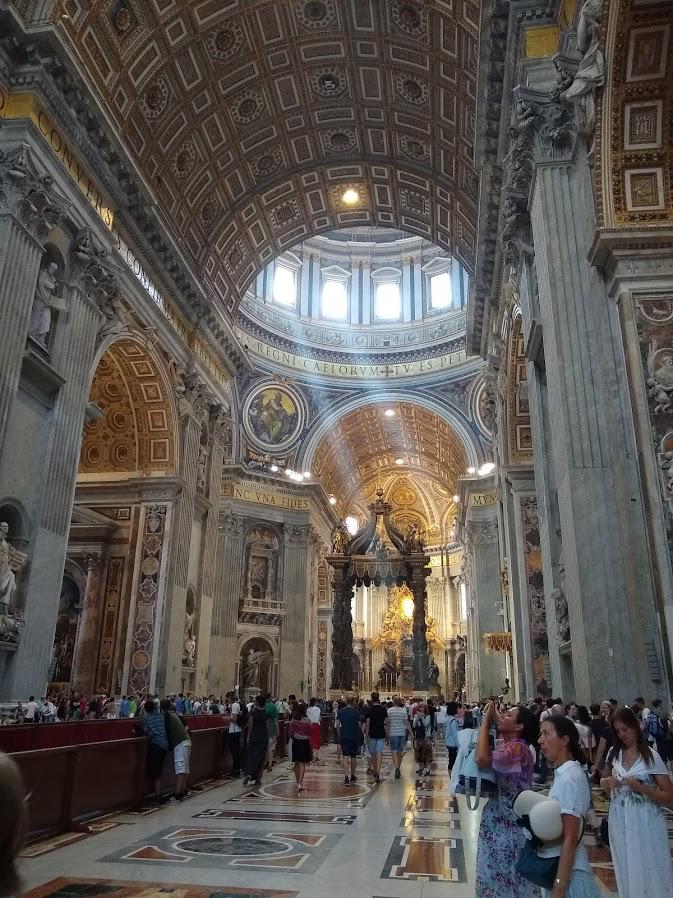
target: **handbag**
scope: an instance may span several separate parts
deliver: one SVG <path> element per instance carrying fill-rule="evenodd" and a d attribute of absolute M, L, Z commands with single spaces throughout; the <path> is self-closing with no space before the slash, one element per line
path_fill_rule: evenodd
<path fill-rule="evenodd" d="M 527 880 L 548 891 L 552 891 L 557 874 L 560 856 L 543 857 L 538 855 L 533 839 L 527 838 L 516 865 L 516 872 Z"/>
<path fill-rule="evenodd" d="M 472 733 L 467 751 L 461 763 L 456 792 L 465 795 L 468 808 L 473 811 L 478 809 L 481 796 L 489 797 L 498 793 L 497 777 L 493 768 L 480 768 L 476 762 L 476 750 L 479 734 L 479 728 Z"/>

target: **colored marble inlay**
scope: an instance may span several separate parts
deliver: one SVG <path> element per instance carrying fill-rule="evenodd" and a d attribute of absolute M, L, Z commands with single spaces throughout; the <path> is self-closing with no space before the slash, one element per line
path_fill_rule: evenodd
<path fill-rule="evenodd" d="M 415 828 L 419 827 L 457 830 L 461 830 L 461 823 L 459 819 L 443 819 L 437 820 L 433 818 L 425 817 L 417 817 L 412 814 L 405 814 L 401 820 L 399 826 L 403 828 Z"/>
<path fill-rule="evenodd" d="M 316 805 L 325 805 L 334 807 L 359 808 L 364 807 L 372 797 L 376 788 L 375 784 L 366 782 L 363 774 L 362 781 L 346 787 L 341 776 L 327 773 L 323 771 L 306 776 L 304 783 L 306 790 L 298 794 L 294 777 L 286 776 L 247 791 L 236 797 L 229 799 L 226 804 L 263 802 L 277 804 L 287 804 L 307 806 Z"/>
<path fill-rule="evenodd" d="M 456 797 L 442 797 L 444 798 L 428 797 L 412 793 L 409 798 L 405 809 L 406 811 L 421 812 L 438 812 L 458 814 L 459 810 Z"/>
<path fill-rule="evenodd" d="M 220 870 L 224 868 L 273 869 L 309 874 L 315 872 L 340 840 L 340 835 L 318 835 L 310 833 L 295 833 L 246 830 L 197 828 L 164 829 L 134 845 L 101 859 L 104 862 L 175 864 L 181 867 Z"/>
<path fill-rule="evenodd" d="M 467 882 L 463 845 L 461 840 L 444 838 L 438 839 L 413 836 L 396 838 L 393 842 L 380 878 L 412 880 L 422 880 L 434 882 Z"/>
<path fill-rule="evenodd" d="M 303 813 L 288 811 L 249 810 L 243 809 L 208 809 L 198 814 L 194 815 L 194 819 L 201 818 L 243 820 L 251 820 L 275 822 L 295 822 L 299 823 L 351 825 L 357 820 L 357 815 L 340 815 Z"/>
<path fill-rule="evenodd" d="M 252 889 L 227 887 L 223 890 L 216 888 L 182 884 L 176 885 L 166 882 L 156 883 L 143 881 L 139 882 L 64 877 L 49 881 L 43 885 L 24 893 L 23 898 L 103 898 L 108 895 L 117 898 L 238 898 L 243 895 L 252 898 L 297 898 L 298 892 L 284 890 Z"/>

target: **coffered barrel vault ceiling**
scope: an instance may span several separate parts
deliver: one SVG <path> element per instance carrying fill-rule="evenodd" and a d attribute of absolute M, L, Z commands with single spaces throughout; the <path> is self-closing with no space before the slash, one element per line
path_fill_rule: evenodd
<path fill-rule="evenodd" d="M 256 272 L 276 255 L 311 234 L 346 226 L 373 225 L 401 228 L 433 240 L 474 270 L 477 180 L 473 166 L 473 148 L 479 3 L 474 0 L 102 0 L 96 3 L 62 0 L 58 28 L 77 64 L 86 71 L 117 132 L 153 192 L 158 208 L 205 286 L 232 311 Z M 358 189 L 362 201 L 355 207 L 345 207 L 341 198 L 346 186 Z"/>
<path fill-rule="evenodd" d="M 465 474 L 468 462 L 463 444 L 451 426 L 434 413 L 407 402 L 397 402 L 367 406 L 348 413 L 332 428 L 319 445 L 311 465 L 312 474 L 328 493 L 334 493 L 344 513 L 355 503 L 362 505 L 364 497 L 372 497 L 379 478 L 385 483 L 393 474 L 410 475 L 415 483 L 419 476 L 433 483 L 438 510 L 431 517 L 442 520 L 442 510 L 451 505 L 459 477 Z M 395 411 L 394 417 L 385 417 L 386 408 Z"/>

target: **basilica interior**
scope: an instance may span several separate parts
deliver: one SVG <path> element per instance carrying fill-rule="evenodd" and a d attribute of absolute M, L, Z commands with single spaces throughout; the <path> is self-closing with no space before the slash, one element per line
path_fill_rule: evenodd
<path fill-rule="evenodd" d="M 371 693 L 520 701 L 558 696 L 587 705 L 608 697 L 670 700 L 673 683 L 673 5 L 663 0 L 0 0 L 0 709 L 35 696 L 259 695 L 337 698 Z M 468 882 L 454 844 L 449 867 L 416 873 L 399 858 L 384 867 L 406 895 L 439 896 L 438 881 Z M 321 895 L 339 866 L 337 849 L 311 892 Z M 324 850 L 309 840 L 307 869 L 318 870 Z M 241 895 L 250 882 L 239 869 L 231 881 Z M 107 873 L 123 879 L 121 863 L 109 861 Z M 383 878 L 359 893 L 389 890 Z M 46 879 L 35 867 L 30 887 Z"/>

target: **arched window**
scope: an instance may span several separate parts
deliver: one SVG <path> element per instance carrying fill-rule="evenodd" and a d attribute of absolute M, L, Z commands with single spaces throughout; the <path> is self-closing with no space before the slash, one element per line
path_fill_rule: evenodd
<path fill-rule="evenodd" d="M 452 304 L 452 297 L 451 278 L 449 270 L 435 275 L 430 278 L 430 310 L 437 310 L 450 308 Z"/>
<path fill-rule="evenodd" d="M 295 271 L 278 263 L 275 267 L 273 286 L 273 301 L 278 304 L 287 307 L 292 307 L 296 306 L 297 296 Z"/>
<path fill-rule="evenodd" d="M 321 308 L 321 317 L 338 321 L 343 321 L 347 319 L 348 313 L 348 299 L 346 285 L 343 280 L 336 280 L 330 279 L 324 281 L 322 293 Z"/>
<path fill-rule="evenodd" d="M 345 522 L 346 528 L 353 537 L 358 532 L 359 528 L 359 523 L 356 517 L 351 515 L 346 517 Z"/>
<path fill-rule="evenodd" d="M 374 307 L 374 316 L 376 320 L 394 321 L 401 318 L 402 309 L 400 289 L 398 283 L 388 282 L 384 282 L 376 284 Z"/>

